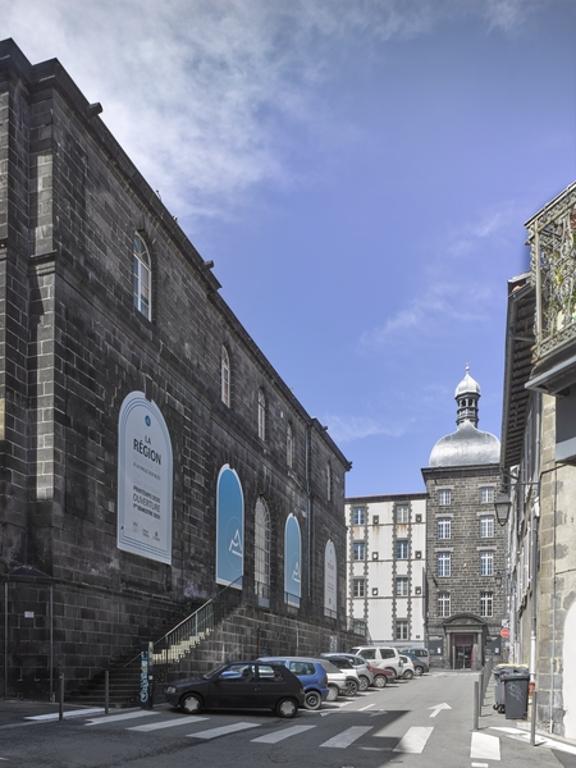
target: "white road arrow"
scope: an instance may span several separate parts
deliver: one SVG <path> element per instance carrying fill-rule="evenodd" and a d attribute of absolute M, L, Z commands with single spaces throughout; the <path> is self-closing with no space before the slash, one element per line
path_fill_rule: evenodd
<path fill-rule="evenodd" d="M 442 704 L 435 705 L 431 707 L 428 708 L 434 711 L 430 714 L 430 718 L 434 718 L 443 710 L 452 710 L 451 706 L 446 703 L 440 703 Z"/>

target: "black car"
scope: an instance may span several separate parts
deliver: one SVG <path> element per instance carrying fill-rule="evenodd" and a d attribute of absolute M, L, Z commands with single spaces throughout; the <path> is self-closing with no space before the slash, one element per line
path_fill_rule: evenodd
<path fill-rule="evenodd" d="M 295 716 L 299 707 L 304 706 L 304 690 L 298 678 L 282 664 L 234 661 L 223 665 L 200 677 L 175 682 L 166 687 L 165 693 L 167 701 L 174 706 L 189 714 L 194 714 L 204 709 L 270 709 L 281 717 L 290 718 Z"/>

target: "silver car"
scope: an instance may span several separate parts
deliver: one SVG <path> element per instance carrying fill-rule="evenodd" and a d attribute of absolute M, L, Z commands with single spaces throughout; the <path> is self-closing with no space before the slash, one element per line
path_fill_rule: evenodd
<path fill-rule="evenodd" d="M 374 675 L 369 669 L 367 660 L 360 656 L 348 653 L 330 653 L 322 653 L 321 657 L 329 659 L 333 663 L 340 669 L 345 672 L 353 669 L 358 677 L 359 690 L 362 692 L 374 683 Z"/>

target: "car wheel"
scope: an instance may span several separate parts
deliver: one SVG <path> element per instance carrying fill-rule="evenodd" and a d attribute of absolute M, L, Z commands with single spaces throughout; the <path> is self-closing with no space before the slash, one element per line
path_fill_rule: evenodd
<path fill-rule="evenodd" d="M 388 671 L 392 673 L 392 679 L 396 679 L 398 676 L 398 675 L 397 671 L 393 668 L 386 668 Z"/>
<path fill-rule="evenodd" d="M 282 718 L 293 718 L 297 713 L 298 707 L 297 703 L 294 699 L 290 698 L 283 698 L 276 704 L 275 711 L 277 715 Z"/>
<path fill-rule="evenodd" d="M 376 675 L 374 678 L 373 685 L 377 688 L 382 688 L 386 687 L 388 680 L 387 682 L 387 677 L 384 675 Z"/>
<path fill-rule="evenodd" d="M 409 680 L 413 678 L 414 676 L 414 672 L 410 669 L 408 669 L 403 672 L 402 678 L 405 680 Z"/>
<path fill-rule="evenodd" d="M 368 678 L 362 675 L 359 678 L 359 689 L 362 693 L 363 692 L 367 690 L 370 684 L 370 682 Z"/>
<path fill-rule="evenodd" d="M 336 685 L 332 684 L 328 686 L 329 691 L 326 700 L 329 702 L 335 701 L 340 694 L 340 688 Z"/>
<path fill-rule="evenodd" d="M 202 701 L 200 697 L 196 694 L 188 693 L 183 696 L 180 701 L 180 706 L 181 710 L 188 714 L 196 714 L 201 710 L 202 706 Z"/>
<path fill-rule="evenodd" d="M 305 693 L 304 699 L 306 708 L 312 710 L 318 710 L 320 707 L 322 702 L 321 695 L 316 691 L 312 690 Z"/>
<path fill-rule="evenodd" d="M 424 671 L 423 667 L 419 666 L 416 666 L 415 669 L 415 675 L 418 676 L 422 676 Z"/>
<path fill-rule="evenodd" d="M 346 696 L 354 696 L 358 693 L 359 687 L 358 682 L 354 679 L 347 681 L 346 686 Z"/>

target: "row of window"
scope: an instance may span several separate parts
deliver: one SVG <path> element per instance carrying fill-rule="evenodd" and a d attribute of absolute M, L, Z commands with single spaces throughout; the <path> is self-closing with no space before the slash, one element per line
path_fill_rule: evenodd
<path fill-rule="evenodd" d="M 479 528 L 480 538 L 494 538 L 495 534 L 495 522 L 493 514 L 479 517 Z M 448 540 L 452 538 L 452 518 L 437 518 L 436 524 L 437 530 L 437 538 L 440 540 Z"/>
<path fill-rule="evenodd" d="M 408 539 L 396 539 L 394 547 L 394 556 L 396 560 L 406 560 L 410 559 L 410 543 Z M 366 559 L 367 550 L 365 541 L 352 541 L 352 549 L 351 556 L 353 561 L 361 561 Z M 422 554 L 420 550 L 415 552 L 415 559 L 421 559 Z M 379 559 L 378 552 L 372 552 L 372 559 L 376 560 Z"/>
<path fill-rule="evenodd" d="M 483 486 L 479 488 L 479 500 L 481 504 L 494 504 L 494 486 Z M 439 507 L 440 506 L 450 506 L 453 501 L 452 489 L 444 488 L 446 489 L 439 489 L 437 497 Z"/>
<path fill-rule="evenodd" d="M 410 505 L 397 505 L 394 509 L 394 521 L 398 524 L 410 524 Z M 353 507 L 351 511 L 351 516 L 350 521 L 353 526 L 365 525 L 368 519 L 366 507 Z M 372 520 L 372 525 L 378 525 L 380 520 L 378 515 L 373 515 Z M 415 514 L 415 522 L 422 522 L 422 514 Z"/>
<path fill-rule="evenodd" d="M 410 581 L 409 577 L 402 576 L 400 577 L 396 577 L 394 583 L 394 595 L 398 597 L 410 597 Z M 357 577 L 352 580 L 352 596 L 355 598 L 361 598 L 366 597 L 366 579 L 362 577 Z M 422 587 L 415 587 L 415 595 L 420 596 L 422 593 Z M 372 596 L 377 596 L 379 592 L 378 587 L 374 587 L 372 590 Z"/>
<path fill-rule="evenodd" d="M 452 576 L 452 552 L 436 552 L 436 575 L 439 577 L 448 577 Z M 480 576 L 494 576 L 494 561 L 495 553 L 492 551 L 481 551 L 479 554 L 479 572 Z"/>
<path fill-rule="evenodd" d="M 494 608 L 494 593 L 490 591 L 481 591 L 479 597 L 479 612 L 481 617 L 492 617 Z M 438 610 L 438 615 L 443 618 L 451 617 L 451 596 L 449 592 L 445 591 L 438 592 L 437 604 Z"/>
<path fill-rule="evenodd" d="M 134 306 L 147 320 L 151 320 L 151 262 L 149 250 L 144 240 L 139 233 L 135 233 L 133 239 L 132 281 Z M 231 389 L 232 373 L 229 353 L 226 346 L 222 345 L 220 363 L 220 390 L 222 403 L 231 408 Z M 267 434 L 267 400 L 264 390 L 260 388 L 257 394 L 257 431 L 259 439 L 265 442 Z M 295 442 L 292 425 L 288 423 L 286 429 L 285 446 L 287 467 L 294 468 Z M 329 502 L 332 498 L 332 470 L 328 464 L 325 471 L 326 496 Z"/>

